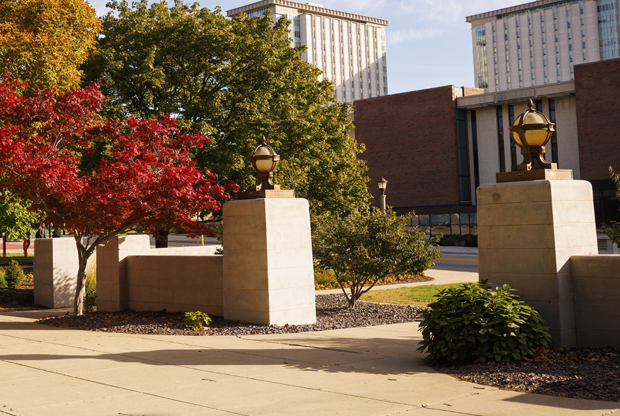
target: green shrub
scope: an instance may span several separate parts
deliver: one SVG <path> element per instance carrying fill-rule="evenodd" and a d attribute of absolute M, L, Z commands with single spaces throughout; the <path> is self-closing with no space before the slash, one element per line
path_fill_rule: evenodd
<path fill-rule="evenodd" d="M 24 280 L 25 276 L 22 268 L 16 260 L 12 260 L 9 265 L 9 266 L 5 272 L 5 280 L 9 289 L 13 289 L 20 286 Z"/>
<path fill-rule="evenodd" d="M 196 312 L 186 312 L 184 316 L 184 320 L 186 327 L 191 329 L 198 330 L 204 327 L 209 325 L 212 321 L 208 314 L 198 311 Z"/>
<path fill-rule="evenodd" d="M 85 298 L 84 303 L 84 307 L 86 311 L 91 312 L 95 310 L 97 303 L 96 275 L 96 261 L 91 261 L 88 265 L 86 271 Z"/>
<path fill-rule="evenodd" d="M 324 270 L 319 269 L 315 267 L 314 274 L 314 278 L 315 286 L 324 287 L 338 287 L 339 283 L 333 270 L 328 269 Z"/>
<path fill-rule="evenodd" d="M 429 304 L 429 309 L 423 312 L 420 327 L 423 337 L 418 350 L 422 352 L 427 351 L 431 361 L 441 363 L 460 364 L 475 361 L 484 362 L 488 361 L 505 362 L 533 356 L 537 348 L 546 348 L 550 339 L 548 328 L 538 312 L 523 303 L 508 285 L 493 290 L 485 284 L 488 282 L 484 280 L 479 283 L 468 283 L 458 287 L 441 290 L 435 302 Z"/>
<path fill-rule="evenodd" d="M 459 235 L 453 234 L 455 235 L 443 235 L 439 241 L 439 245 L 444 246 L 451 246 L 474 247 L 478 247 L 478 239 L 477 235 Z"/>
<path fill-rule="evenodd" d="M 5 279 L 5 274 L 4 270 L 0 269 L 0 288 L 7 288 L 8 286 L 8 285 Z"/>

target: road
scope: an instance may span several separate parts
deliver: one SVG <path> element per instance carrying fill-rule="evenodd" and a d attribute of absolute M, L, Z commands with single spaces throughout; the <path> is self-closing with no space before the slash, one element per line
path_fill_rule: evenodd
<path fill-rule="evenodd" d="M 434 269 L 441 270 L 457 271 L 470 272 L 478 272 L 478 255 L 458 255 L 447 253 L 443 253 L 441 257 L 435 261 L 436 265 L 435 265 Z"/>

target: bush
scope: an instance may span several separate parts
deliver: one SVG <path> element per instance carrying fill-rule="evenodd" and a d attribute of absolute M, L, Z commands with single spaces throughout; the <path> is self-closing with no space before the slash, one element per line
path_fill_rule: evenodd
<path fill-rule="evenodd" d="M 5 271 L 0 269 L 0 288 L 7 288 L 8 286 L 8 285 L 5 279 Z"/>
<path fill-rule="evenodd" d="M 85 298 L 84 303 L 84 307 L 86 311 L 91 312 L 95 310 L 97 303 L 96 275 L 96 260 L 92 259 L 89 263 L 86 270 Z"/>
<path fill-rule="evenodd" d="M 538 348 L 546 348 L 551 339 L 544 321 L 536 311 L 524 304 L 508 285 L 493 290 L 485 284 L 488 282 L 484 280 L 479 283 L 468 283 L 458 287 L 441 290 L 435 302 L 429 304 L 429 309 L 423 312 L 420 327 L 423 337 L 418 351 L 430 353 L 429 359 L 434 362 L 441 363 L 460 364 L 474 361 L 483 362 L 490 361 L 507 362 L 533 356 Z"/>
<path fill-rule="evenodd" d="M 5 280 L 8 288 L 13 289 L 20 286 L 24 280 L 25 276 L 22 268 L 16 260 L 12 260 L 9 265 L 5 273 Z"/>
<path fill-rule="evenodd" d="M 478 247 L 478 239 L 477 235 L 442 235 L 440 239 L 438 244 L 441 246 L 451 246 L 474 247 Z"/>
<path fill-rule="evenodd" d="M 198 311 L 196 312 L 186 312 L 184 316 L 184 320 L 186 327 L 191 329 L 198 330 L 204 327 L 209 325 L 212 321 L 208 314 Z"/>
<path fill-rule="evenodd" d="M 434 265 L 433 260 L 440 256 L 440 249 L 436 244 L 437 238 L 425 239 L 427 233 L 420 231 L 419 227 L 405 227 L 412 214 L 398 216 L 390 208 L 385 214 L 379 209 L 353 210 L 346 218 L 328 213 L 312 221 L 312 235 L 313 253 L 316 269 L 333 271 L 351 309 L 355 308 L 355 302 L 383 278 L 404 274 L 419 275 Z M 343 288 L 349 287 L 348 293 Z"/>

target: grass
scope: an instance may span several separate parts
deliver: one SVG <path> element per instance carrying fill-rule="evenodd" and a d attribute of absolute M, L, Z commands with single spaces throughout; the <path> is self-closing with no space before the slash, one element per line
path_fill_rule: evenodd
<path fill-rule="evenodd" d="M 34 259 L 34 255 L 29 255 L 28 257 L 24 257 L 21 253 L 7 253 L 7 258 L 0 256 L 0 266 L 8 266 L 11 260 L 15 260 L 21 265 L 33 265 Z"/>
<path fill-rule="evenodd" d="M 379 303 L 383 303 L 403 305 L 409 305 L 417 307 L 427 307 L 429 303 L 433 302 L 435 297 L 438 293 L 440 289 L 445 289 L 449 287 L 456 287 L 462 284 L 454 284 L 434 285 L 423 285 L 412 287 L 407 287 L 392 289 L 373 290 L 363 295 L 360 300 Z"/>

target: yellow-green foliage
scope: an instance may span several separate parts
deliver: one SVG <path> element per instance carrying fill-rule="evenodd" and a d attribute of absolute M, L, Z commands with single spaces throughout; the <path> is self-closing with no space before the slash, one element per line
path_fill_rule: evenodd
<path fill-rule="evenodd" d="M 85 309 L 88 311 L 93 311 L 96 306 L 97 302 L 96 279 L 96 258 L 97 257 L 93 256 L 90 261 L 86 269 L 86 282 L 85 305 Z"/>
<path fill-rule="evenodd" d="M 5 278 L 8 288 L 13 289 L 20 286 L 25 278 L 25 276 L 22 268 L 16 260 L 12 260 L 9 265 L 5 273 Z"/>

